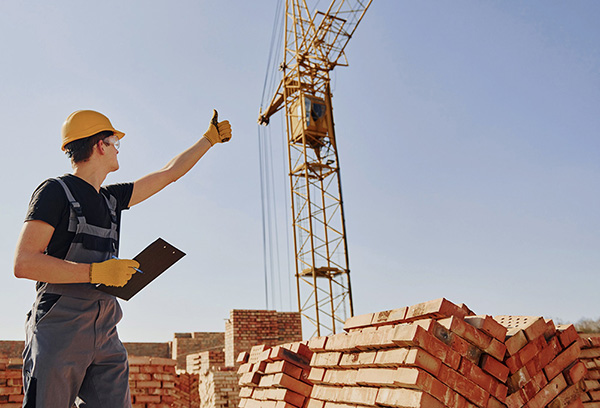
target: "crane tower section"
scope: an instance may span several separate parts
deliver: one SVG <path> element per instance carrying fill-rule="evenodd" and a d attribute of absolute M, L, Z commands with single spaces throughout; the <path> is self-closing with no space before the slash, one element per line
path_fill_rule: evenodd
<path fill-rule="evenodd" d="M 348 66 L 344 50 L 372 0 L 333 0 L 326 12 L 317 11 L 311 16 L 305 0 L 287 0 L 285 6 L 284 57 L 280 67 L 283 77 L 268 107 L 260 113 L 259 123 L 267 125 L 271 116 L 283 108 L 286 118 L 295 264 L 295 274 L 297 285 L 298 308 L 304 319 L 314 326 L 314 335 L 325 335 L 338 332 L 346 319 L 353 315 L 353 307 L 339 162 L 331 103 L 330 73 L 337 65 Z"/>

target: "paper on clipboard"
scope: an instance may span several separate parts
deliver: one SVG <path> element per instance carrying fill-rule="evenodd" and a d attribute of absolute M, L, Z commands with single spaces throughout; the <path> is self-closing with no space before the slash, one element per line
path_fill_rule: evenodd
<path fill-rule="evenodd" d="M 97 286 L 97 289 L 125 300 L 130 299 L 186 254 L 162 239 L 163 238 L 159 238 L 138 254 L 134 259 L 140 264 L 139 268 L 143 273 L 136 272 L 125 286 L 121 287 L 116 287 L 101 285 Z"/>

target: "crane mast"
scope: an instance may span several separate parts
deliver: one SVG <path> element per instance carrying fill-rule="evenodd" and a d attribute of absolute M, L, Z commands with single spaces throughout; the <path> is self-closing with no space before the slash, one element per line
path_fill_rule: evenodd
<path fill-rule="evenodd" d="M 352 295 L 339 162 L 331 103 L 330 73 L 337 65 L 348 66 L 344 49 L 372 0 L 333 0 L 326 12 L 316 11 L 312 18 L 305 0 L 287 0 L 285 5 L 284 58 L 280 67 L 283 77 L 268 107 L 260 112 L 259 123 L 267 125 L 271 116 L 280 110 L 284 109 L 286 120 L 292 219 L 295 256 L 295 274 L 297 286 L 298 308 L 304 320 L 310 322 L 315 328 L 313 335 L 325 335 L 338 332 L 346 319 L 353 315 Z"/>

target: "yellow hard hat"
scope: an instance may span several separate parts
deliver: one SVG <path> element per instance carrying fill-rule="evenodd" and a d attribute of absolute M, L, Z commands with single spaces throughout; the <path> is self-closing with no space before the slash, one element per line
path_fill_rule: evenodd
<path fill-rule="evenodd" d="M 120 139 L 126 134 L 115 129 L 114 128 L 109 119 L 104 115 L 98 112 L 91 110 L 79 110 L 70 114 L 62 126 L 62 142 L 61 149 L 64 151 L 67 144 L 73 141 L 88 137 L 103 131 L 112 131 Z"/>

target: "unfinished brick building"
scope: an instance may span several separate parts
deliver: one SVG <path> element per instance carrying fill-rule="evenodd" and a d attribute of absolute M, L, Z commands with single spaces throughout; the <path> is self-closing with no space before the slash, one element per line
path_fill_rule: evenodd
<path fill-rule="evenodd" d="M 172 341 L 163 343 L 124 343 L 129 355 L 130 371 L 130 386 L 134 408 L 164 408 L 168 407 L 185 408 L 226 408 L 237 407 L 239 400 L 239 388 L 235 354 L 248 349 L 255 344 L 264 344 L 273 345 L 301 341 L 302 337 L 300 314 L 292 312 L 281 312 L 262 310 L 232 310 L 226 324 L 226 332 L 207 332 L 175 333 Z M 24 341 L 0 341 L 0 408 L 19 408 L 23 399 L 21 372 L 22 365 L 21 354 L 24 345 Z"/>
<path fill-rule="evenodd" d="M 577 333 L 573 325 L 558 325 L 542 317 L 477 315 L 464 305 L 457 305 L 443 298 L 402 308 L 356 316 L 348 320 L 342 333 L 301 341 L 300 314 L 242 310 L 232 310 L 224 333 L 177 333 L 170 343 L 128 343 L 131 370 L 130 383 L 135 408 L 236 408 L 386 408 L 520 408 L 600 408 L 600 335 Z M 20 358 L 11 355 L 22 349 L 22 342 L 0 342 L 0 394 L 0 407 L 19 407 L 22 399 Z"/>

